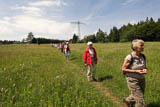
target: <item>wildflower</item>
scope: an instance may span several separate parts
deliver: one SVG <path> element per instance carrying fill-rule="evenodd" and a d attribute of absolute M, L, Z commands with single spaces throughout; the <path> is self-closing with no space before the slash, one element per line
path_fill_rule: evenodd
<path fill-rule="evenodd" d="M 13 86 L 14 87 L 17 85 L 14 83 Z"/>
<path fill-rule="evenodd" d="M 2 69 L 5 71 L 6 71 L 6 68 Z"/>
<path fill-rule="evenodd" d="M 20 66 L 24 66 L 24 63 L 23 63 L 21 64 L 20 65 Z"/>
<path fill-rule="evenodd" d="M 1 88 L 0 92 L 3 92 L 4 90 L 4 88 Z"/>
<path fill-rule="evenodd" d="M 59 78 L 59 76 L 56 76 L 56 78 Z"/>
<path fill-rule="evenodd" d="M 12 104 L 14 104 L 16 100 L 16 97 L 14 96 L 12 96 Z"/>
<path fill-rule="evenodd" d="M 6 94 L 8 91 L 8 89 L 6 89 L 5 92 Z"/>
<path fill-rule="evenodd" d="M 32 88 L 32 83 L 30 83 L 29 86 L 29 88 Z"/>

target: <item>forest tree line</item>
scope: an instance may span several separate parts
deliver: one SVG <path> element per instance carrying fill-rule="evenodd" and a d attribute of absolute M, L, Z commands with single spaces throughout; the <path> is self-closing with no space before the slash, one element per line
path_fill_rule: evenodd
<path fill-rule="evenodd" d="M 149 20 L 148 16 L 145 21 L 141 21 L 136 24 L 132 24 L 128 23 L 127 25 L 124 25 L 118 29 L 118 28 L 114 26 L 110 31 L 110 32 L 107 36 L 107 33 L 102 31 L 100 28 L 96 34 L 94 34 L 88 35 L 83 38 L 83 39 L 78 41 L 77 39 L 77 42 L 85 42 L 85 43 L 89 41 L 91 41 L 95 43 L 98 42 L 103 42 L 101 43 L 110 42 L 125 42 L 132 41 L 134 39 L 141 39 L 145 41 L 160 41 L 160 18 L 156 21 L 154 21 L 152 17 Z"/>

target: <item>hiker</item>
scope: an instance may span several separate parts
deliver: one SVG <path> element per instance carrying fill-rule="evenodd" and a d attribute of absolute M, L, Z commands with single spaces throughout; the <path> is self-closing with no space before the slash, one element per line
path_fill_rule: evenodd
<path fill-rule="evenodd" d="M 69 43 L 67 42 L 64 49 L 65 51 L 65 55 L 67 60 L 69 60 L 69 56 L 71 52 L 70 50 Z"/>
<path fill-rule="evenodd" d="M 63 54 L 64 52 L 64 43 L 60 43 L 60 49 Z"/>
<path fill-rule="evenodd" d="M 97 61 L 97 57 L 95 48 L 93 48 L 93 43 L 92 42 L 88 42 L 87 44 L 88 46 L 85 50 L 83 56 L 83 61 L 86 67 L 87 65 L 88 67 L 88 71 L 87 75 L 88 77 L 88 81 L 97 81 L 95 78 L 96 67 Z"/>
<path fill-rule="evenodd" d="M 128 55 L 126 57 L 123 64 L 122 69 L 123 72 L 125 76 L 127 84 L 131 94 L 126 98 L 123 99 L 123 102 L 129 107 L 135 104 L 135 107 L 146 107 L 144 99 L 145 84 L 145 80 L 144 75 L 145 74 L 147 73 L 146 64 L 146 59 L 144 54 L 142 53 L 144 49 L 144 41 L 142 40 L 137 39 L 132 41 L 131 47 L 133 51 Z"/>

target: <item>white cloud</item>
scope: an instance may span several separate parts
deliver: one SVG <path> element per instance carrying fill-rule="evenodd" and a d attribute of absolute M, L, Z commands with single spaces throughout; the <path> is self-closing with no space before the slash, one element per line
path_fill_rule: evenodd
<path fill-rule="evenodd" d="M 11 20 L 10 19 L 9 17 L 4 17 L 3 19 L 7 21 Z"/>
<path fill-rule="evenodd" d="M 49 20 L 44 18 L 40 18 L 28 16 L 22 15 L 20 16 L 18 16 L 14 17 L 15 23 L 17 28 L 20 28 L 27 31 L 31 31 L 39 33 L 45 33 L 54 34 L 58 34 L 67 33 L 68 31 L 68 27 L 69 29 L 70 25 L 69 23 L 63 23 L 57 22 L 53 20 Z"/>
<path fill-rule="evenodd" d="M 48 7 L 53 6 L 59 6 L 57 7 L 62 6 L 67 6 L 67 2 L 66 4 L 65 2 L 58 0 L 54 1 L 45 1 L 31 2 L 28 4 L 31 6 L 44 6 Z"/>
<path fill-rule="evenodd" d="M 6 20 L 6 18 L 4 18 L 1 20 L 0 21 L 0 28 L 1 30 L 0 35 L 0 39 L 18 40 L 22 40 L 23 38 L 27 38 L 23 35 L 27 35 L 29 32 L 33 32 L 34 35 L 41 35 L 41 37 L 52 38 L 54 35 L 54 38 L 59 39 L 70 39 L 66 36 L 72 36 L 73 34 L 77 29 L 76 27 L 72 28 L 74 27 L 69 23 L 63 22 L 58 22 L 54 20 L 50 20 L 45 18 L 35 17 L 27 15 L 18 15 L 18 16 L 7 18 L 11 20 Z"/>
<path fill-rule="evenodd" d="M 18 9 L 26 11 L 40 11 L 40 9 L 35 7 L 30 7 L 20 6 L 22 7 L 17 7 L 14 9 Z"/>
<path fill-rule="evenodd" d="M 43 12 L 42 9 L 35 7 L 28 7 L 24 6 L 20 6 L 18 7 L 12 8 L 16 10 L 21 10 L 26 14 L 34 16 L 41 16 Z"/>
<path fill-rule="evenodd" d="M 122 3 L 122 5 L 126 5 L 136 2 L 138 0 L 124 0 L 126 1 Z"/>
<path fill-rule="evenodd" d="M 46 8 L 47 7 L 38 7 L 41 6 L 45 6 L 49 7 L 50 6 L 54 7 L 54 10 L 53 11 L 55 12 L 53 16 L 57 16 L 57 13 L 60 13 L 61 11 L 59 7 L 61 6 L 65 6 L 68 4 L 64 2 L 59 0 L 55 0 L 57 1 L 45 1 L 31 2 L 29 3 L 25 6 L 17 6 L 10 9 L 15 10 L 19 10 L 23 12 L 22 15 L 28 15 L 32 16 L 41 17 L 45 14 Z M 59 14 L 58 15 L 59 17 Z"/>
<path fill-rule="evenodd" d="M 138 23 L 136 22 L 138 21 L 133 21 L 135 20 L 128 22 L 133 25 Z"/>
<path fill-rule="evenodd" d="M 13 32 L 14 31 L 10 28 L 12 28 L 12 24 L 8 23 L 10 22 L 8 21 L 4 19 L 5 20 L 0 20 L 0 26 L 1 32 L 0 33 L 1 35 L 5 35 L 7 33 L 8 34 L 12 34 Z"/>
<path fill-rule="evenodd" d="M 44 16 L 45 12 L 45 7 L 54 6 L 58 7 L 60 6 L 64 6 L 68 5 L 66 3 L 59 0 L 55 0 L 57 1 L 45 1 L 33 2 L 28 4 L 24 6 L 17 6 L 13 8 L 10 9 L 15 10 L 19 10 L 23 12 L 18 15 L 17 15 L 10 17 L 4 17 L 0 18 L 0 28 L 1 30 L 0 35 L 0 39 L 5 40 L 5 39 L 10 40 L 21 40 L 26 37 L 29 32 L 33 32 L 34 35 L 38 35 L 40 36 L 38 37 L 53 38 L 54 35 L 54 38 L 59 39 L 70 39 L 66 36 L 70 35 L 71 37 L 73 34 L 77 29 L 77 28 L 72 26 L 70 23 L 66 22 L 57 22 L 54 17 L 46 18 L 48 17 Z M 42 8 L 37 6 L 46 6 Z M 60 17 L 58 13 L 56 16 L 56 17 Z M 63 17 L 62 14 L 61 17 Z M 59 8 L 54 8 L 57 9 Z M 39 36 L 35 36 L 37 37 Z"/>

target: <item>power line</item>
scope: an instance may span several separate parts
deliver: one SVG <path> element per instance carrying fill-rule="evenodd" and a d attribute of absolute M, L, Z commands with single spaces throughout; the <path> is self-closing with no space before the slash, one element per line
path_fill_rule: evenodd
<path fill-rule="evenodd" d="M 81 37 L 80 32 L 80 25 L 82 24 L 86 24 L 79 21 L 74 21 L 76 22 L 71 22 L 71 24 L 77 24 L 78 28 L 78 33 L 79 39 Z"/>

